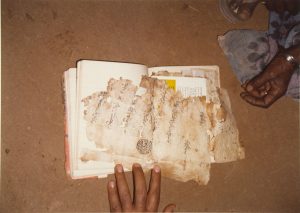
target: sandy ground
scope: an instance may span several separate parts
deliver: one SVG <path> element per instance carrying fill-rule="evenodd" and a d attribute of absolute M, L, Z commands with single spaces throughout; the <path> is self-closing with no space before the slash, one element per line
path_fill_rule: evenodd
<path fill-rule="evenodd" d="M 193 182 L 183 183 L 164 178 L 162 181 L 161 208 L 169 202 L 177 203 L 177 211 L 264 211 L 295 212 L 300 209 L 299 196 L 299 104 L 287 98 L 283 98 L 269 109 L 258 109 L 243 102 L 239 97 L 241 88 L 217 43 L 217 37 L 230 29 L 247 28 L 263 30 L 267 29 L 267 12 L 261 5 L 251 20 L 245 23 L 233 24 L 228 23 L 219 12 L 217 0 L 187 1 L 139 1 L 53 0 L 21 0 L 2 0 L 2 161 L 1 212 L 79 212 L 108 211 L 106 188 L 107 179 L 70 180 L 66 175 L 64 168 L 64 109 L 62 96 L 61 79 L 63 71 L 70 67 L 74 67 L 78 59 L 92 59 L 133 62 L 145 64 L 149 66 L 170 65 L 219 65 L 221 72 L 221 85 L 228 90 L 240 133 L 240 138 L 246 149 L 246 160 L 231 163 L 212 165 L 210 183 L 206 186 L 199 186 Z"/>

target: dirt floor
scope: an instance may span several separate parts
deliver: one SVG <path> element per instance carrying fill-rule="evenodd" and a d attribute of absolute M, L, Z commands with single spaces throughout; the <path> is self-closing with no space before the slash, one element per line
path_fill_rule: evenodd
<path fill-rule="evenodd" d="M 219 11 L 217 0 L 189 1 L 140 1 L 52 0 L 2 0 L 2 147 L 2 159 L 1 212 L 100 212 L 108 210 L 106 190 L 107 179 L 72 180 L 67 177 L 64 168 L 64 111 L 61 82 L 63 71 L 76 65 L 78 59 L 92 59 L 133 62 L 145 64 L 149 66 L 168 65 L 219 65 L 221 72 L 221 85 L 228 90 L 240 133 L 240 138 L 246 149 L 246 159 L 231 163 L 212 165 L 210 183 L 206 186 L 199 186 L 193 182 L 183 183 L 164 178 L 161 197 L 161 208 L 169 202 L 177 203 L 177 211 L 264 211 L 295 212 L 300 210 L 299 183 L 299 104 L 287 98 L 283 98 L 267 110 L 256 108 L 245 103 L 239 97 L 241 88 L 217 42 L 217 36 L 231 29 L 246 28 L 266 30 L 268 13 L 261 4 L 257 10 L 253 18 L 245 23 L 231 24 L 226 21 Z"/>

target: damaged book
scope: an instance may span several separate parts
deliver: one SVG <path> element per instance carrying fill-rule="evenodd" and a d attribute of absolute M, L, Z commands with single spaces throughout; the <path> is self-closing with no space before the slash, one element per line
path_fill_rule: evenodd
<path fill-rule="evenodd" d="M 163 176 L 183 182 L 191 180 L 204 185 L 208 183 L 210 176 L 210 167 L 212 163 L 223 163 L 243 159 L 245 155 L 244 150 L 239 141 L 239 134 L 231 108 L 229 97 L 226 91 L 220 87 L 219 66 L 170 66 L 149 68 L 143 65 L 128 63 L 101 61 L 82 60 L 77 62 L 77 68 L 71 68 L 64 72 L 63 81 L 65 104 L 65 137 L 66 171 L 73 179 L 93 177 L 106 177 L 114 172 L 114 164 L 121 163 L 124 167 L 129 172 L 133 163 L 140 163 L 145 170 L 150 170 L 155 164 L 161 167 Z"/>

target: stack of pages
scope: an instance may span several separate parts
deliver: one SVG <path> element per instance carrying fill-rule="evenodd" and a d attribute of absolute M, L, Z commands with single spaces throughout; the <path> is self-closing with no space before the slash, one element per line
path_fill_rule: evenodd
<path fill-rule="evenodd" d="M 72 178 L 103 177 L 113 173 L 115 164 L 120 163 L 130 172 L 133 163 L 140 163 L 145 170 L 151 169 L 156 164 L 160 166 L 164 176 L 181 181 L 193 180 L 201 184 L 207 184 L 209 180 L 210 168 L 211 163 L 224 163 L 244 158 L 244 151 L 239 142 L 238 130 L 231 111 L 230 102 L 226 91 L 220 88 L 219 71 L 218 66 L 177 66 L 148 68 L 144 65 L 136 64 L 101 61 L 82 60 L 77 63 L 77 68 L 71 68 L 64 72 L 64 81 L 66 125 L 65 144 L 66 150 L 66 171 Z"/>

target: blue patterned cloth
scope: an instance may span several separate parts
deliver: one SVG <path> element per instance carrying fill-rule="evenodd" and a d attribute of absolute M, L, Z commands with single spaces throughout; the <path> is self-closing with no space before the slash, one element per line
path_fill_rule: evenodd
<path fill-rule="evenodd" d="M 259 74 L 269 63 L 276 54 L 280 46 L 287 48 L 300 43 L 300 11 L 297 15 L 293 16 L 286 12 L 286 13 L 280 15 L 275 12 L 270 12 L 269 24 L 269 28 L 268 32 L 251 30 L 233 30 L 228 32 L 223 36 L 218 36 L 219 44 L 227 58 L 235 74 L 241 83 L 243 83 L 248 80 Z M 286 95 L 298 100 L 300 99 L 300 68 L 297 68 L 292 76 L 287 90 Z"/>

